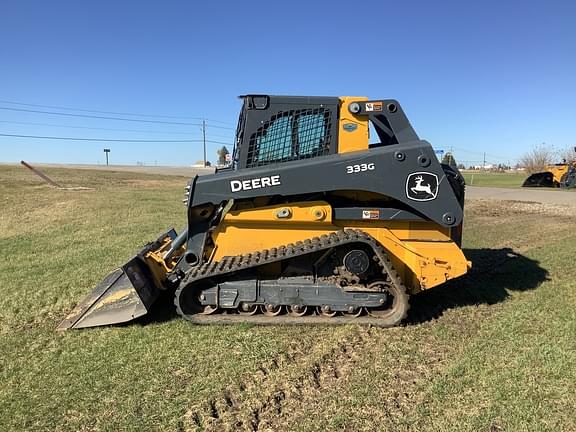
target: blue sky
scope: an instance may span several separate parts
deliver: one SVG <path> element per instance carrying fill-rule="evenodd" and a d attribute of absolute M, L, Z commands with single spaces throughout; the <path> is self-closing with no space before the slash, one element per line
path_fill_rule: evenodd
<path fill-rule="evenodd" d="M 535 145 L 543 142 L 558 149 L 576 145 L 576 6 L 575 2 L 493 1 L 471 2 L 456 1 L 352 2 L 328 1 L 162 1 L 2 1 L 0 20 L 0 134 L 117 139 L 172 140 L 201 139 L 197 118 L 208 118 L 207 139 L 231 144 L 240 103 L 236 95 L 251 93 L 306 95 L 364 95 L 374 98 L 395 98 L 401 102 L 418 134 L 439 149 L 454 149 L 457 160 L 479 162 L 486 151 L 488 161 L 510 162 Z M 46 140 L 0 136 L 0 161 L 104 163 L 103 147 L 111 148 L 112 163 L 186 165 L 202 158 L 201 143 L 116 143 Z M 189 125 L 121 121 L 18 111 L 22 109 L 159 121 L 193 123 Z M 15 103 L 68 107 L 99 111 L 185 117 L 181 119 L 104 114 L 20 105 Z M 209 143 L 207 156 L 214 161 L 218 143 Z"/>

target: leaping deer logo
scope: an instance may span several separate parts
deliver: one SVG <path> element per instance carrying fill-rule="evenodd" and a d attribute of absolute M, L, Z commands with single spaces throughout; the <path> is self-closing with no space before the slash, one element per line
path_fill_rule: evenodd
<path fill-rule="evenodd" d="M 416 201 L 428 201 L 433 200 L 437 197 L 439 183 L 437 174 L 426 172 L 416 172 L 409 175 L 406 182 L 406 194 L 409 199 Z"/>
<path fill-rule="evenodd" d="M 434 196 L 434 194 L 431 189 L 431 185 L 429 184 L 424 185 L 422 184 L 424 180 L 422 176 L 419 176 L 415 178 L 416 185 L 413 187 L 411 187 L 411 191 L 416 194 L 418 194 L 418 192 L 425 192 L 430 196 Z"/>

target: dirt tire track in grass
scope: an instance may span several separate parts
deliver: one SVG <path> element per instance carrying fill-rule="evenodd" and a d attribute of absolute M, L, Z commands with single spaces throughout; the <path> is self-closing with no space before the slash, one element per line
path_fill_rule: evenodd
<path fill-rule="evenodd" d="M 314 400 L 319 392 L 329 391 L 342 380 L 346 379 L 356 364 L 362 357 L 362 353 L 366 350 L 368 341 L 373 341 L 375 333 L 380 330 L 371 328 L 359 329 L 357 334 L 350 340 L 342 342 L 307 369 L 299 380 L 294 383 L 285 383 L 284 386 L 287 391 L 280 390 L 271 402 L 263 405 L 257 413 L 258 417 L 258 422 L 253 430 L 260 431 L 273 431 L 282 429 L 283 418 L 290 417 L 299 410 L 301 406 L 307 405 Z"/>
<path fill-rule="evenodd" d="M 371 356 L 376 355 L 378 348 L 388 343 L 403 342 L 405 328 L 397 328 L 394 338 L 400 341 L 390 341 L 389 332 L 395 330 L 359 327 L 350 336 L 340 340 L 331 348 L 316 358 L 312 358 L 303 352 L 284 354 L 260 367 L 255 374 L 242 380 L 236 387 L 227 389 L 218 396 L 197 407 L 192 408 L 185 414 L 182 430 L 231 431 L 235 430 L 254 431 L 271 431 L 284 429 L 287 423 L 296 419 L 304 407 L 311 406 L 322 393 L 337 393 L 341 383 L 348 381 L 355 368 Z M 433 371 L 439 369 L 442 363 L 442 357 L 433 353 L 423 356 L 424 360 L 409 367 L 403 367 L 393 371 L 382 392 L 381 414 L 390 420 L 402 415 L 418 402 L 419 394 L 416 390 L 418 383 Z M 432 325 L 428 323 L 421 326 L 423 337 L 427 334 Z"/>
<path fill-rule="evenodd" d="M 309 353 L 298 351 L 283 354 L 257 369 L 253 375 L 247 376 L 236 386 L 228 388 L 217 397 L 187 411 L 184 417 L 183 430 L 240 430 L 255 431 L 268 430 L 278 416 L 281 416 L 288 406 L 305 403 L 311 395 L 347 375 L 355 363 L 361 356 L 360 352 L 364 349 L 367 342 L 372 339 L 377 330 L 370 327 L 353 327 L 351 332 L 325 351 Z"/>
<path fill-rule="evenodd" d="M 258 428 L 254 429 L 258 431 L 297 430 L 306 409 L 313 411 L 319 400 L 326 395 L 329 399 L 334 395 L 338 395 L 343 387 L 350 384 L 354 379 L 353 374 L 363 369 L 369 357 L 378 355 L 378 349 L 389 343 L 388 336 L 390 330 L 373 328 L 360 343 L 349 347 L 341 346 L 336 354 L 320 364 L 316 363 L 311 370 L 312 378 L 306 385 L 297 386 L 297 390 L 293 396 L 284 398 L 281 405 L 260 412 Z M 435 357 L 429 357 L 426 363 L 413 365 L 413 369 L 405 368 L 395 369 L 379 394 L 381 398 L 380 411 L 387 417 L 392 419 L 404 415 L 406 411 L 414 402 L 418 395 L 413 389 L 419 380 L 421 375 L 431 368 L 431 364 L 435 361 Z M 318 430 L 333 428 L 326 422 L 321 422 L 316 425 Z"/>
<path fill-rule="evenodd" d="M 424 395 L 421 391 L 421 387 L 442 371 L 450 357 L 461 349 L 457 344 L 443 343 L 434 332 L 435 321 L 419 325 L 390 329 L 372 329 L 364 336 L 362 341 L 351 346 L 339 345 L 335 355 L 331 355 L 321 363 L 315 363 L 312 368 L 307 370 L 307 382 L 292 378 L 292 384 L 286 382 L 280 390 L 267 397 L 256 413 L 257 423 L 252 423 L 252 431 L 300 430 L 397 430 L 415 407 L 424 401 Z M 378 405 L 370 405 L 348 401 L 348 410 L 340 405 L 339 398 L 355 393 L 349 387 L 359 385 L 372 386 L 372 391 L 378 394 Z M 471 335 L 478 331 L 481 319 L 471 321 L 462 329 L 461 313 L 457 312 L 440 320 L 448 327 L 461 329 L 462 335 Z M 343 411 L 347 412 L 346 419 L 340 424 L 330 422 Z M 320 417 L 331 403 L 336 408 L 329 416 Z M 399 351 L 405 350 L 409 347 L 415 351 L 409 356 L 397 355 Z M 490 313 L 486 310 L 474 312 L 483 319 Z M 377 364 L 381 375 L 373 375 L 372 367 Z M 363 378 L 365 382 L 358 385 L 357 378 Z M 239 424 L 230 423 L 232 429 Z M 316 412 L 318 406 L 323 408 Z"/>

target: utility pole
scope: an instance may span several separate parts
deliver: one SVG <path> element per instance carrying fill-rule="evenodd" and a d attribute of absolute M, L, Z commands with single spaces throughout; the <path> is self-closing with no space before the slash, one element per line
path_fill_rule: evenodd
<path fill-rule="evenodd" d="M 109 164 L 108 153 L 109 155 L 110 149 L 104 148 L 104 152 L 106 156 L 106 165 L 108 166 Z"/>
<path fill-rule="evenodd" d="M 204 118 L 202 121 L 203 142 L 203 164 L 205 168 L 206 166 L 206 123 Z"/>
<path fill-rule="evenodd" d="M 483 158 L 483 169 L 485 172 L 486 168 L 486 154 L 484 151 Z"/>

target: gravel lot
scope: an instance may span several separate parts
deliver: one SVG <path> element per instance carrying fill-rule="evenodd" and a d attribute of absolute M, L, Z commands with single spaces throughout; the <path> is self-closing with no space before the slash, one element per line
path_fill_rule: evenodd
<path fill-rule="evenodd" d="M 514 201 L 533 202 L 545 204 L 564 205 L 576 206 L 576 194 L 574 191 L 543 189 L 532 188 L 514 189 L 487 187 L 466 186 L 466 199 L 492 199 L 508 201 Z"/>

